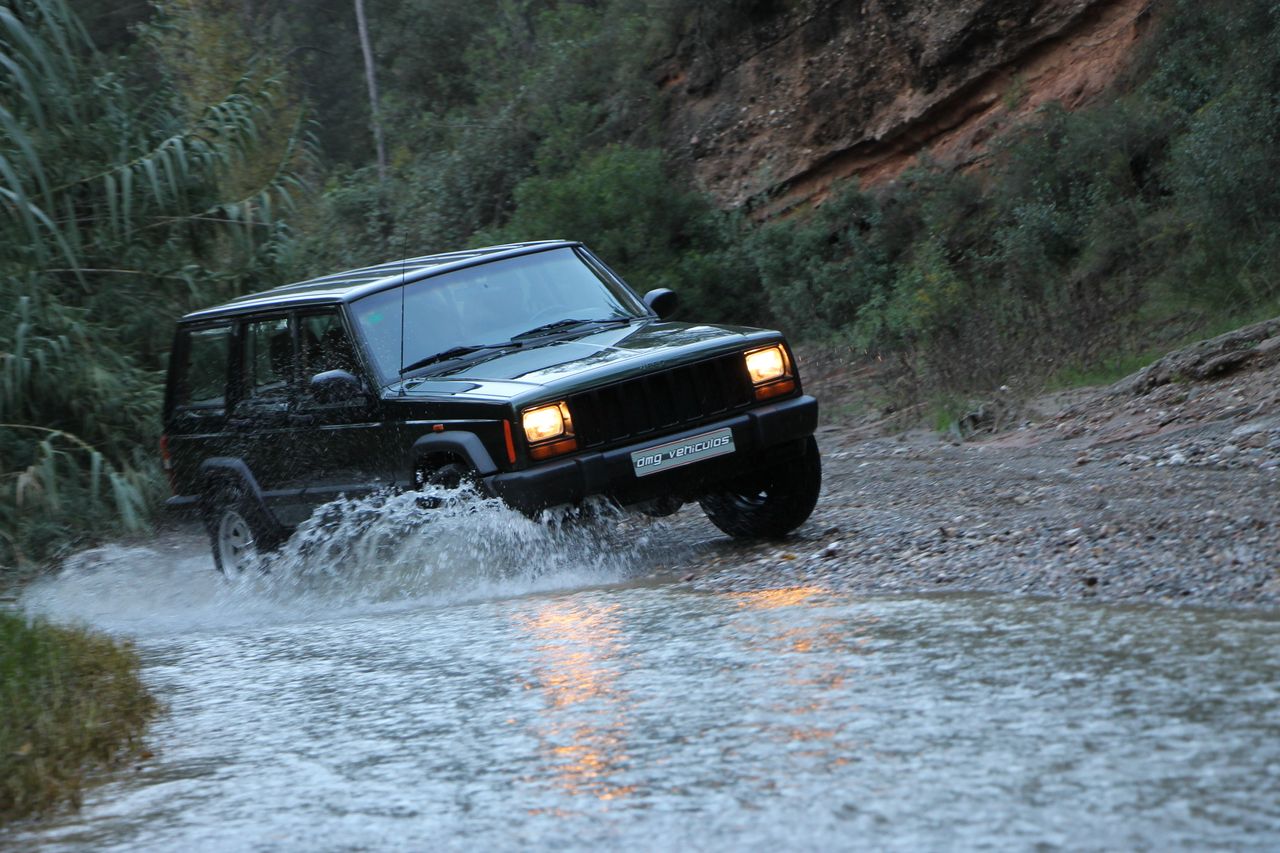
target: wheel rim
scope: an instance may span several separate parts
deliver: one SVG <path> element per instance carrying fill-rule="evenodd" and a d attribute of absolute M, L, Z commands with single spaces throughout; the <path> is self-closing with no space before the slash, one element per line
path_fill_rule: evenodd
<path fill-rule="evenodd" d="M 256 552 L 252 531 L 246 520 L 236 511 L 228 508 L 223 510 L 219 520 L 217 535 L 217 542 L 220 560 L 224 571 L 241 571 Z"/>

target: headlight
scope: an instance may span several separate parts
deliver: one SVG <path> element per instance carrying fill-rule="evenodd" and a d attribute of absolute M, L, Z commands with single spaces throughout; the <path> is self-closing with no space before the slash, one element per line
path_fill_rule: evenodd
<path fill-rule="evenodd" d="M 782 345 L 777 344 L 744 353 L 745 363 L 754 388 L 754 395 L 758 402 L 794 392 L 798 386 L 788 355 Z"/>
<path fill-rule="evenodd" d="M 752 381 L 756 386 L 782 378 L 788 374 L 786 356 L 781 346 L 776 345 L 748 352 L 745 355 L 746 365 Z"/>
<path fill-rule="evenodd" d="M 527 439 L 532 445 L 572 433 L 572 422 L 565 402 L 539 406 L 526 410 L 522 416 L 522 425 Z"/>
<path fill-rule="evenodd" d="M 555 403 L 536 406 L 524 411 L 521 418 L 522 426 L 529 445 L 529 456 L 535 460 L 542 460 L 574 451 L 579 447 L 574 432 L 573 423 L 567 404 L 563 401 Z"/>

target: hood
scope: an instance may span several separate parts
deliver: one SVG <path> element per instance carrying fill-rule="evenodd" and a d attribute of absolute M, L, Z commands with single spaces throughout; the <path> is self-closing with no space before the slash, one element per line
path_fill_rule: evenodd
<path fill-rule="evenodd" d="M 625 377 L 746 347 L 760 340 L 775 340 L 779 334 L 758 329 L 711 325 L 697 325 L 650 320 L 619 328 L 613 327 L 570 337 L 558 337 L 541 344 L 531 343 L 522 348 L 489 355 L 447 371 L 404 381 L 404 392 L 413 396 L 438 394 L 509 398 L 541 390 L 575 390 L 578 386 Z"/>

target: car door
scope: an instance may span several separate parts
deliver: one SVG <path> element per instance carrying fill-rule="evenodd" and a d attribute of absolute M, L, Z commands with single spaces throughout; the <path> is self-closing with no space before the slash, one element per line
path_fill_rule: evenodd
<path fill-rule="evenodd" d="M 191 496 L 200 490 L 200 464 L 207 458 L 225 456 L 228 391 L 235 337 L 233 324 L 224 320 L 179 327 L 175 337 L 166 402 L 165 426 L 172 485 L 184 495 Z"/>
<path fill-rule="evenodd" d="M 238 375 L 236 399 L 228 416 L 229 452 L 247 465 L 262 492 L 263 499 L 281 523 L 292 525 L 305 518 L 301 496 L 306 482 L 299 455 L 294 451 L 294 435 L 298 428 L 290 416 L 297 393 L 296 360 L 292 326 L 287 313 L 247 318 L 241 322 L 238 340 Z"/>
<path fill-rule="evenodd" d="M 297 316 L 300 373 L 302 378 L 290 419 L 297 426 L 293 450 L 306 474 L 302 501 L 310 508 L 333 499 L 340 495 L 357 496 L 391 485 L 394 467 L 390 459 L 391 437 L 380 416 L 381 409 L 366 371 L 340 312 L 335 309 L 301 312 Z M 365 393 L 352 396 L 319 394 L 311 385 L 312 377 L 332 371 L 346 371 L 359 381 Z"/>

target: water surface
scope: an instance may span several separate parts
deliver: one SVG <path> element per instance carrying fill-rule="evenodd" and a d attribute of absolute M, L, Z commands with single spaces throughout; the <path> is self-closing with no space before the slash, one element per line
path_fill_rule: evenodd
<path fill-rule="evenodd" d="M 149 736 L 156 757 L 90 791 L 82 811 L 10 833 L 11 844 L 44 849 L 348 850 L 369 848 L 916 849 L 995 847 L 1266 849 L 1280 844 L 1280 623 L 1259 615 L 966 596 L 865 598 L 806 585 L 739 594 L 698 593 L 676 584 L 632 580 L 665 552 L 615 524 L 548 530 L 490 505 L 428 516 L 399 508 L 412 521 L 329 547 L 345 520 L 319 525 L 266 574 L 220 581 L 203 554 L 120 548 L 87 554 L 60 576 L 27 591 L 28 609 L 90 623 L 138 642 L 148 682 L 169 707 Z"/>

